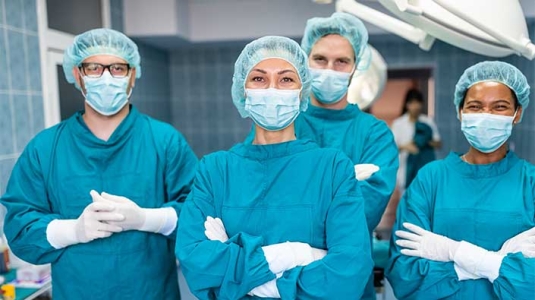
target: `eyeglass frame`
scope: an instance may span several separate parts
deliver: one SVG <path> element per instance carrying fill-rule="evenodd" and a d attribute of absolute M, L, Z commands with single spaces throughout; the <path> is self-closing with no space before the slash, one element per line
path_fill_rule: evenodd
<path fill-rule="evenodd" d="M 81 63 L 78 67 L 80 72 L 85 76 L 92 78 L 101 78 L 104 73 L 107 70 L 112 77 L 117 78 L 125 78 L 129 76 L 130 72 L 131 68 L 132 69 L 128 63 L 114 63 L 107 65 L 106 65 L 99 63 Z M 102 67 L 102 71 L 99 76 L 87 75 L 84 69 L 87 65 L 98 65 Z M 110 69 L 110 67 L 116 65 L 127 66 L 127 73 L 123 76 L 117 76 L 113 75 Z"/>

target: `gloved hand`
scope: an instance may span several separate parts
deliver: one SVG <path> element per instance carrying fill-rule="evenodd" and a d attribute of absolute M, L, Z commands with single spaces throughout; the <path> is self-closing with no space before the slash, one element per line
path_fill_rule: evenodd
<path fill-rule="evenodd" d="M 275 274 L 281 273 L 297 266 L 305 266 L 314 261 L 322 259 L 327 253 L 327 251 L 322 249 L 312 248 L 309 244 L 298 242 L 287 242 L 283 243 L 275 244 L 262 247 L 264 254 L 269 265 L 269 269 Z"/>
<path fill-rule="evenodd" d="M 274 279 L 268 282 L 257 287 L 256 287 L 247 294 L 251 296 L 256 296 L 262 298 L 281 298 L 276 283 L 277 279 L 281 277 L 284 273 L 279 273 L 277 274 L 276 275 L 276 279 Z"/>
<path fill-rule="evenodd" d="M 113 224 L 107 224 L 107 222 L 116 222 L 124 220 L 124 216 L 116 212 L 114 206 L 108 203 L 94 202 L 86 207 L 78 219 L 73 220 L 71 219 L 63 220 L 57 219 L 50 222 L 47 227 L 46 233 L 48 242 L 55 248 L 60 249 L 75 244 L 82 243 L 86 243 L 96 239 L 109 237 L 114 233 L 121 232 L 122 228 Z"/>
<path fill-rule="evenodd" d="M 520 252 L 527 258 L 531 258 L 535 257 L 535 227 L 534 227 L 519 234 L 511 238 L 504 243 L 498 253 L 505 256 L 510 253 L 515 253 Z"/>
<path fill-rule="evenodd" d="M 297 266 L 304 266 L 314 261 L 322 259 L 327 254 L 326 250 L 314 248 L 305 243 L 295 242 L 286 242 L 262 247 L 265 256 L 271 271 L 276 274 L 282 274 L 282 272 Z M 210 240 L 217 240 L 225 243 L 228 239 L 224 225 L 221 220 L 221 219 L 208 216 L 204 224 L 206 237 Z"/>
<path fill-rule="evenodd" d="M 396 244 L 401 247 L 406 248 L 400 251 L 403 255 L 420 257 L 435 261 L 445 262 L 452 261 L 459 246 L 459 242 L 453 240 L 443 236 L 433 233 L 411 223 L 403 223 L 403 225 L 408 231 L 397 230 L 395 233 L 400 239 L 396 240 Z"/>
<path fill-rule="evenodd" d="M 103 192 L 97 199 L 96 201 L 104 201 L 105 203 L 109 203 L 115 206 L 115 211 L 126 217 L 121 221 L 116 221 L 108 222 L 109 224 L 121 227 L 124 230 L 134 230 L 158 233 L 165 235 L 168 235 L 175 230 L 178 217 L 175 210 L 169 207 L 149 209 L 140 207 L 133 201 L 125 197 L 113 195 Z"/>
<path fill-rule="evenodd" d="M 457 251 L 454 256 L 454 263 L 463 269 L 479 278 L 487 278 L 491 283 L 499 276 L 499 272 L 504 255 L 496 252 L 489 251 L 465 241 L 461 241 Z"/>
<path fill-rule="evenodd" d="M 379 167 L 373 164 L 356 164 L 354 167 L 357 181 L 362 181 L 367 179 L 380 169 Z"/>
<path fill-rule="evenodd" d="M 208 216 L 204 224 L 205 228 L 205 233 L 206 237 L 210 240 L 216 240 L 220 241 L 224 243 L 228 240 L 228 236 L 226 233 L 225 228 L 220 218 L 214 218 L 210 216 Z"/>

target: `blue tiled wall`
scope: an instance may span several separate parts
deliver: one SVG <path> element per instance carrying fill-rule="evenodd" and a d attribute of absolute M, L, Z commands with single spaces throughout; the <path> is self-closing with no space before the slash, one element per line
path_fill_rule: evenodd
<path fill-rule="evenodd" d="M 173 125 L 183 133 L 197 155 L 201 156 L 222 149 L 227 149 L 244 138 L 250 128 L 251 121 L 242 119 L 233 105 L 230 92 L 231 88 L 234 63 L 245 43 L 241 43 L 237 45 L 225 46 L 209 46 L 195 47 L 172 52 L 171 57 L 171 92 L 173 119 Z"/>
<path fill-rule="evenodd" d="M 170 123 L 172 122 L 171 113 L 170 88 L 169 55 L 167 51 L 161 50 L 135 40 L 140 52 L 141 60 L 142 77 L 136 80 L 136 84 L 131 97 L 132 102 L 140 111 L 160 120 Z M 110 5 L 112 28 L 119 31 L 123 31 L 123 0 L 111 0 Z"/>
<path fill-rule="evenodd" d="M 218 150 L 227 149 L 237 142 L 241 141 L 250 128 L 250 120 L 242 120 L 232 104 L 230 93 L 234 63 L 245 43 L 241 42 L 230 45 L 212 47 L 204 45 L 172 52 L 171 57 L 171 90 L 173 114 L 173 124 L 187 137 L 195 152 L 200 156 Z M 370 43 L 382 54 L 390 68 L 407 68 L 429 66 L 434 69 L 436 108 L 435 116 L 444 144 L 439 156 L 444 157 L 450 150 L 459 151 L 467 150 L 468 145 L 461 131 L 452 102 L 455 85 L 464 70 L 475 63 L 493 58 L 473 54 L 441 42 L 437 41 L 430 52 L 422 51 L 415 45 L 395 36 L 384 35 L 380 36 L 372 36 Z M 511 140 L 516 152 L 522 157 L 535 163 L 535 105 L 532 104 L 526 111 L 524 119 L 515 129 Z M 515 56 L 500 59 L 513 64 L 525 74 L 531 85 L 535 87 L 535 62 Z M 530 21 L 528 25 L 532 40 L 535 40 L 535 22 Z"/>
<path fill-rule="evenodd" d="M 38 132 L 44 128 L 43 98 L 41 88 L 39 41 L 37 30 L 36 0 L 0 0 L 0 146 L 0 193 L 4 192 L 14 163 L 30 139 Z"/>

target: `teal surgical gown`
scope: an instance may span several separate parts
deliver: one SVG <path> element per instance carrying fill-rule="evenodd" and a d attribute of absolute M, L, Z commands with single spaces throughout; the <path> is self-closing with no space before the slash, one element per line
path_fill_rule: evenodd
<path fill-rule="evenodd" d="M 16 163 L 1 203 L 7 208 L 4 228 L 12 251 L 20 258 L 34 264 L 52 263 L 53 296 L 55 300 L 92 299 L 180 299 L 174 251 L 176 232 L 167 237 L 159 234 L 136 231 L 128 231 L 114 234 L 110 237 L 57 250 L 51 246 L 46 237 L 46 227 L 53 219 L 76 219 L 92 201 L 89 193 L 92 189 L 126 197 L 146 208 L 173 207 L 179 214 L 194 177 L 197 159 L 183 137 L 170 126 L 141 114 L 132 106 L 129 114 L 106 142 L 95 137 L 84 123 L 81 112 L 61 123 L 38 134 L 28 145 Z"/>
<path fill-rule="evenodd" d="M 396 222 L 393 230 L 400 230 L 402 222 L 409 222 L 436 233 L 458 241 L 464 240 L 490 251 L 498 251 L 505 241 L 522 232 L 535 226 L 535 167 L 529 163 L 520 159 L 511 150 L 505 158 L 498 162 L 486 165 L 470 165 L 461 160 L 459 154 L 452 153 L 443 160 L 433 162 L 423 167 L 408 189 L 399 203 Z M 459 281 L 455 271 L 453 262 L 435 262 L 427 259 L 402 255 L 394 235 L 391 243 L 389 264 L 386 275 L 398 299 L 535 299 L 535 258 L 524 258 L 521 253 L 509 254 L 504 258 L 499 271 L 499 277 L 492 283 L 485 279 Z"/>
<path fill-rule="evenodd" d="M 176 251 L 189 287 L 199 299 L 244 299 L 255 298 L 247 295 L 252 289 L 275 278 L 275 274 L 271 273 L 261 247 L 288 241 L 306 243 L 313 247 L 328 250 L 327 254 L 322 260 L 288 270 L 276 282 L 282 299 L 358 299 L 362 293 L 373 264 L 370 251 L 369 236 L 365 220 L 363 200 L 355 178 L 353 164 L 344 154 L 334 149 L 321 149 L 314 142 L 298 140 L 279 144 L 267 145 L 238 144 L 227 152 L 218 152 L 204 157 L 200 163 L 190 196 L 186 202 L 180 216 Z M 222 218 L 230 239 L 225 243 L 207 240 L 203 223 L 208 216 Z"/>

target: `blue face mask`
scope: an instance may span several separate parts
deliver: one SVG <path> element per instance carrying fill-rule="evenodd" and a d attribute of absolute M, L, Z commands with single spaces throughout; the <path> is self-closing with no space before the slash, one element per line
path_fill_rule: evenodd
<path fill-rule="evenodd" d="M 349 80 L 352 73 L 340 72 L 327 69 L 315 69 L 311 68 L 310 70 L 312 77 L 312 91 L 315 98 L 320 102 L 324 104 L 333 104 L 339 102 L 347 93 L 349 84 Z"/>
<path fill-rule="evenodd" d="M 290 90 L 283 90 L 272 88 L 267 89 L 246 89 L 245 111 L 249 113 L 254 122 L 259 126 L 269 131 L 276 131 L 281 130 L 289 126 L 296 118 L 300 111 L 300 89 Z"/>
<path fill-rule="evenodd" d="M 105 71 L 100 78 L 93 78 L 85 76 L 82 77 L 86 93 L 84 95 L 87 103 L 96 111 L 100 114 L 106 116 L 110 116 L 117 113 L 127 104 L 129 96 L 126 91 L 127 89 L 130 77 L 129 76 L 122 78 L 115 78 L 107 71 Z"/>
<path fill-rule="evenodd" d="M 509 137 L 510 137 L 516 112 L 514 116 L 507 116 L 484 113 L 463 113 L 462 115 L 461 128 L 469 143 L 478 150 L 483 153 L 491 153 L 495 151 L 506 142 Z"/>

